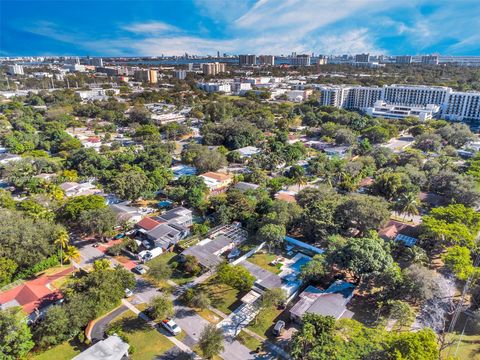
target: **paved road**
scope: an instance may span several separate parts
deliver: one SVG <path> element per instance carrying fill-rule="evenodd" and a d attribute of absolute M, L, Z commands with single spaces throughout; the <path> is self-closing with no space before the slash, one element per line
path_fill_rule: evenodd
<path fill-rule="evenodd" d="M 107 325 L 111 322 L 117 317 L 124 313 L 124 312 L 128 310 L 129 309 L 125 306 L 121 306 L 105 316 L 99 320 L 95 323 L 92 329 L 91 334 L 92 341 L 96 341 L 103 340 L 104 338 L 105 332 Z"/>

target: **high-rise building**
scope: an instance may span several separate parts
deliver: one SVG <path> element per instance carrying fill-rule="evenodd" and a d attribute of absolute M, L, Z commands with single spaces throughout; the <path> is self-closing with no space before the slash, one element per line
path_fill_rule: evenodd
<path fill-rule="evenodd" d="M 402 56 L 396 56 L 395 62 L 398 64 L 411 64 L 413 61 L 412 56 L 406 55 Z"/>
<path fill-rule="evenodd" d="M 260 55 L 258 58 L 258 65 L 265 66 L 274 66 L 275 64 L 275 57 L 272 55 Z"/>
<path fill-rule="evenodd" d="M 202 64 L 202 70 L 204 75 L 209 75 L 214 76 L 220 73 L 222 73 L 226 71 L 226 67 L 224 63 L 220 63 L 216 62 L 214 63 L 206 63 Z"/>
<path fill-rule="evenodd" d="M 311 64 L 311 59 L 310 55 L 306 54 L 301 54 L 297 55 L 291 59 L 291 65 L 294 66 L 310 66 Z"/>
<path fill-rule="evenodd" d="M 14 65 L 8 65 L 6 70 L 7 74 L 12 75 L 24 75 L 24 73 L 23 66 L 16 64 L 12 64 Z"/>
<path fill-rule="evenodd" d="M 137 81 L 143 82 L 147 82 L 151 84 L 155 84 L 158 82 L 157 71 L 158 70 L 152 69 L 142 69 L 140 70 L 135 70 L 134 75 L 134 79 Z"/>
<path fill-rule="evenodd" d="M 101 58 L 92 58 L 91 61 L 91 65 L 98 67 L 103 67 L 103 59 Z"/>
<path fill-rule="evenodd" d="M 239 65 L 242 66 L 253 66 L 257 64 L 257 59 L 256 55 L 250 54 L 246 54 L 248 55 L 239 55 Z"/>
<path fill-rule="evenodd" d="M 368 63 L 370 60 L 370 54 L 368 53 L 364 53 L 366 54 L 356 54 L 355 57 L 355 62 Z"/>
<path fill-rule="evenodd" d="M 174 71 L 174 74 L 175 78 L 182 80 L 184 80 L 186 78 L 186 74 L 187 74 L 186 70 L 178 70 Z"/>
<path fill-rule="evenodd" d="M 421 57 L 421 63 L 427 65 L 438 65 L 439 61 L 439 56 L 437 55 L 426 55 Z"/>

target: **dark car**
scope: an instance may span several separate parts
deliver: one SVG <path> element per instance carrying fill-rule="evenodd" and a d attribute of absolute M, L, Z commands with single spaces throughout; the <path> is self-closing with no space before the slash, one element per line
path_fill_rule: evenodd
<path fill-rule="evenodd" d="M 274 329 L 273 330 L 273 334 L 276 336 L 280 336 L 285 326 L 285 322 L 281 320 L 279 320 L 275 325 Z"/>

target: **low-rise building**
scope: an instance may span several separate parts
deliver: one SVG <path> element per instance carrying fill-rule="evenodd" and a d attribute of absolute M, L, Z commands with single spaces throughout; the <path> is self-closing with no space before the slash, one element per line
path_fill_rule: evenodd
<path fill-rule="evenodd" d="M 256 154 L 260 153 L 261 150 L 259 148 L 252 146 L 248 146 L 235 150 L 239 153 L 242 158 L 249 158 Z"/>
<path fill-rule="evenodd" d="M 203 174 L 199 175 L 204 181 L 206 185 L 209 189 L 210 193 L 215 192 L 220 192 L 226 190 L 229 185 L 233 182 L 233 175 L 216 172 L 208 172 Z"/>
<path fill-rule="evenodd" d="M 339 280 L 330 285 L 327 290 L 322 290 L 313 286 L 308 286 L 299 296 L 299 300 L 290 310 L 290 316 L 293 321 L 300 322 L 305 313 L 310 313 L 325 316 L 332 316 L 337 320 L 341 318 L 351 318 L 354 314 L 346 308 L 346 306 L 352 297 L 355 289 L 353 284 Z"/>
<path fill-rule="evenodd" d="M 400 105 L 388 104 L 381 100 L 375 102 L 373 107 L 366 108 L 366 114 L 376 117 L 381 117 L 389 119 L 403 119 L 407 117 L 413 117 L 417 118 L 422 121 L 430 120 L 435 117 L 440 113 L 440 106 L 432 104 L 429 104 L 425 106 L 412 106 Z"/>
<path fill-rule="evenodd" d="M 120 360 L 129 358 L 128 352 L 130 345 L 122 340 L 118 335 L 112 335 L 107 338 L 96 343 L 73 358 L 72 360 Z"/>
<path fill-rule="evenodd" d="M 65 193 L 66 197 L 74 197 L 84 195 L 93 195 L 102 193 L 102 191 L 96 187 L 96 186 L 89 182 L 84 183 L 70 182 L 65 182 L 60 185 L 60 187 Z"/>

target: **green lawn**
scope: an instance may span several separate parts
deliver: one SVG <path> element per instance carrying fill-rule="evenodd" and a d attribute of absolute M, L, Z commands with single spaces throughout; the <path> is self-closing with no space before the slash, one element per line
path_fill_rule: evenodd
<path fill-rule="evenodd" d="M 112 325 L 113 327 L 120 326 L 128 342 L 133 349 L 130 350 L 131 360 L 149 360 L 153 359 L 157 356 L 162 354 L 175 345 L 166 337 L 153 328 L 143 320 L 138 317 L 132 311 L 127 311 L 114 321 Z"/>
<path fill-rule="evenodd" d="M 31 356 L 31 360 L 53 360 L 51 359 L 60 360 L 69 360 L 77 355 L 86 348 L 86 346 L 77 344 L 77 342 L 73 341 L 67 341 L 63 343 L 53 347 L 46 351 L 40 354 Z"/>
<path fill-rule="evenodd" d="M 211 305 L 226 314 L 229 314 L 236 308 L 240 305 L 239 300 L 243 294 L 240 294 L 238 290 L 232 287 L 227 285 L 214 282 L 213 278 L 211 278 L 198 287 L 207 293 L 211 301 Z"/>
<path fill-rule="evenodd" d="M 452 345 L 442 352 L 442 357 L 446 360 L 448 355 L 457 359 L 465 359 L 480 360 L 480 335 L 477 330 L 473 325 L 470 319 L 464 329 L 466 319 L 463 313 L 459 318 L 455 328 L 455 333 L 450 334 L 449 340 L 453 341 Z M 464 330 L 464 335 L 460 337 L 460 335 Z M 460 343 L 457 342 L 461 337 Z"/>
<path fill-rule="evenodd" d="M 255 254 L 246 260 L 262 268 L 275 274 L 279 274 L 282 270 L 274 266 L 268 264 L 273 261 L 277 256 L 278 255 L 267 253 L 257 253 Z"/>
<path fill-rule="evenodd" d="M 277 308 L 272 306 L 261 311 L 258 315 L 256 321 L 255 320 L 250 323 L 247 328 L 252 331 L 261 336 L 268 337 L 272 337 L 271 330 L 275 324 L 278 320 L 282 319 L 282 310 L 278 310 Z"/>
<path fill-rule="evenodd" d="M 258 347 L 262 348 L 262 344 L 259 340 L 243 331 L 241 331 L 237 336 L 237 340 L 244 345 L 249 349 L 253 351 L 255 351 Z"/>
<path fill-rule="evenodd" d="M 221 317 L 210 310 L 208 309 L 199 310 L 201 309 L 196 309 L 196 312 L 205 319 L 210 322 L 215 324 L 219 323 L 222 319 L 222 317 Z"/>
<path fill-rule="evenodd" d="M 145 264 L 150 267 L 158 263 L 165 263 L 170 265 L 178 260 L 178 255 L 173 252 L 166 252 L 151 260 Z M 189 276 L 180 270 L 173 270 L 171 280 L 177 284 L 182 285 L 191 281 L 195 278 L 190 276 Z M 158 285 L 162 288 L 167 287 L 166 282 L 161 282 L 151 279 L 146 276 L 146 278 L 152 281 Z"/>

